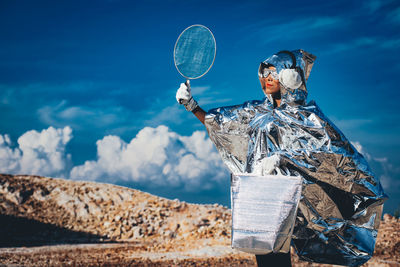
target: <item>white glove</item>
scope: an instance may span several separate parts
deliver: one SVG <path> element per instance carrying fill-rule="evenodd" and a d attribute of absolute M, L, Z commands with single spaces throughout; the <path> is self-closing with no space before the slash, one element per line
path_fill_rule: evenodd
<path fill-rule="evenodd" d="M 274 155 L 272 156 L 263 158 L 261 161 L 257 161 L 252 172 L 253 173 L 257 175 L 265 176 L 266 175 L 272 175 L 274 172 L 274 170 L 278 172 L 280 172 L 278 167 L 280 162 L 280 158 L 278 155 Z"/>
<path fill-rule="evenodd" d="M 192 97 L 191 93 L 190 84 L 189 80 L 185 83 L 181 83 L 179 89 L 177 90 L 176 97 L 178 103 L 181 104 L 187 104 Z"/>
<path fill-rule="evenodd" d="M 177 101 L 179 104 L 183 104 L 187 111 L 192 111 L 198 107 L 198 106 L 197 102 L 193 99 L 192 94 L 191 96 L 190 83 L 188 79 L 186 83 L 181 83 L 179 89 L 177 90 L 176 97 Z"/>
<path fill-rule="evenodd" d="M 279 80 L 281 84 L 290 89 L 298 89 L 302 84 L 302 80 L 300 74 L 294 69 L 284 69 L 280 71 L 279 76 Z"/>

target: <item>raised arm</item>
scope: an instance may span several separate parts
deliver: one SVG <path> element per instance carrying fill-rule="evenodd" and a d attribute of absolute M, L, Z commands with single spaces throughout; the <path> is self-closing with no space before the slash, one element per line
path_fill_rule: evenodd
<path fill-rule="evenodd" d="M 197 117 L 200 122 L 204 125 L 205 117 L 206 113 L 202 108 L 198 106 L 198 107 L 191 112 Z"/>
<path fill-rule="evenodd" d="M 192 112 L 199 120 L 204 126 L 205 117 L 206 113 L 198 104 L 196 100 L 194 100 L 191 94 L 190 82 L 187 79 L 186 83 L 182 83 L 177 91 L 176 96 L 178 103 L 184 105 L 185 109 Z"/>

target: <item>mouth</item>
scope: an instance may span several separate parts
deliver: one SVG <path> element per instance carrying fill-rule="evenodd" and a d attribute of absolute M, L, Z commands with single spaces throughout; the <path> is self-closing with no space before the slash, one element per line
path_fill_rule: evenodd
<path fill-rule="evenodd" d="M 267 83 L 266 86 L 268 87 L 272 87 L 274 85 L 270 84 Z"/>

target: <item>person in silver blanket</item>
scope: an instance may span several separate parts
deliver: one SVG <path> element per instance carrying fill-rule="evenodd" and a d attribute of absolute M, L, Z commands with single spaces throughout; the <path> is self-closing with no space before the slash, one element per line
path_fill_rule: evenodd
<path fill-rule="evenodd" d="M 216 108 L 205 112 L 192 97 L 189 83 L 182 83 L 176 94 L 177 101 L 194 114 L 205 126 L 211 140 L 215 145 L 222 159 L 232 173 L 245 173 L 261 175 L 275 175 L 298 176 L 303 178 L 302 192 L 292 235 L 291 243 L 300 259 L 313 262 L 353 266 L 359 266 L 372 257 L 382 212 L 383 203 L 387 198 L 377 177 L 373 174 L 366 161 L 343 134 L 323 113 L 314 100 L 306 103 L 307 91 L 306 82 L 309 76 L 316 57 L 302 49 L 292 51 L 281 51 L 269 57 L 260 64 L 258 74 L 265 97 L 261 100 L 248 101 L 240 105 Z M 274 253 L 264 255 L 255 255 L 259 266 L 291 266 L 290 253 Z"/>

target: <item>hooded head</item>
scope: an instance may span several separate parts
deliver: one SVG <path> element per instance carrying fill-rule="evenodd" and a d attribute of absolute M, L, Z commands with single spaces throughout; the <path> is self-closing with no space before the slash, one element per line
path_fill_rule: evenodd
<path fill-rule="evenodd" d="M 286 103 L 290 103 L 305 104 L 307 93 L 306 82 L 309 76 L 312 67 L 316 58 L 315 56 L 300 49 L 299 50 L 289 51 L 281 51 L 271 56 L 262 62 L 259 67 L 258 72 L 260 76 L 266 66 L 274 66 L 279 76 L 282 100 L 281 104 Z"/>

